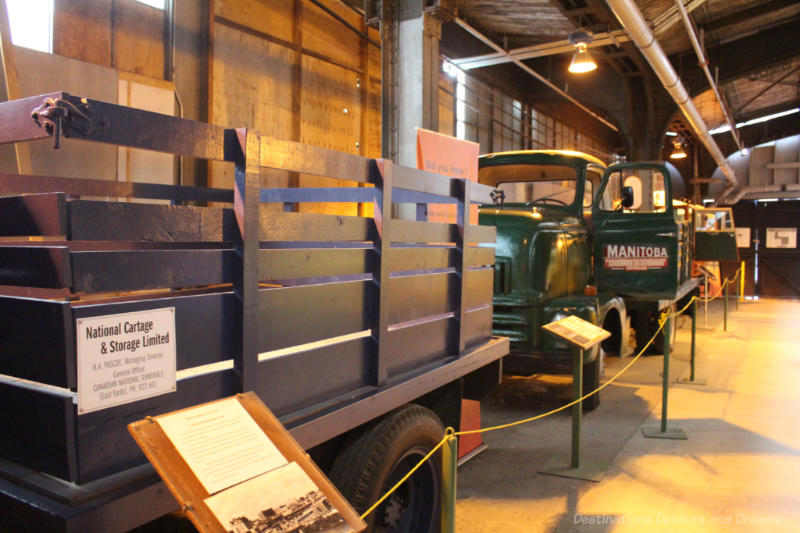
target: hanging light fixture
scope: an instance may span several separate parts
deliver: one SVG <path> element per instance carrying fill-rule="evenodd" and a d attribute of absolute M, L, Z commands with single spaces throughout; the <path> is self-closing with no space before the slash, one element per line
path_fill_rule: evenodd
<path fill-rule="evenodd" d="M 673 151 L 670 156 L 671 159 L 681 159 L 687 157 L 687 153 L 683 150 L 682 143 L 681 139 L 677 139 L 673 141 Z"/>
<path fill-rule="evenodd" d="M 591 34 L 582 30 L 570 33 L 569 38 L 570 43 L 574 45 L 576 49 L 568 69 L 572 73 L 584 73 L 592 71 L 596 69 L 597 65 L 588 50 L 588 45 L 592 42 L 593 38 Z"/>

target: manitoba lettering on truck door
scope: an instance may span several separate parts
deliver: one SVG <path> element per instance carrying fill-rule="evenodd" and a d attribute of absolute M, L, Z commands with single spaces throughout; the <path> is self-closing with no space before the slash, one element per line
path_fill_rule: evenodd
<path fill-rule="evenodd" d="M 668 169 L 662 165 L 650 163 L 626 163 L 610 166 L 606 172 L 593 206 L 593 217 L 595 232 L 594 255 L 594 273 L 598 289 L 630 297 L 645 296 L 649 298 L 670 297 L 674 295 L 679 282 L 676 233 L 678 228 L 673 214 L 671 183 Z"/>

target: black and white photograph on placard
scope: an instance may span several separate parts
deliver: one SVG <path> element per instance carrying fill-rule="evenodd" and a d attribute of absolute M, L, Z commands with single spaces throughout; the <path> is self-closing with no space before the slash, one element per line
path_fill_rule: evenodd
<path fill-rule="evenodd" d="M 297 463 L 293 462 L 206 498 L 205 502 L 218 520 L 229 533 L 344 533 L 352 531 L 339 512 L 313 482 Z"/>

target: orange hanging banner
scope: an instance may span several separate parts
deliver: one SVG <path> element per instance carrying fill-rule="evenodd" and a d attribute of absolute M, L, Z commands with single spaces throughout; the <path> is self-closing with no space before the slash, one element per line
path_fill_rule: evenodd
<path fill-rule="evenodd" d="M 417 128 L 417 168 L 455 178 L 462 178 L 477 182 L 478 176 L 478 158 L 480 147 L 478 143 L 459 139 L 433 131 Z M 454 205 L 440 204 L 428 204 L 428 220 L 434 222 L 454 223 L 456 211 Z M 477 224 L 477 206 L 470 206 L 470 224 Z"/>

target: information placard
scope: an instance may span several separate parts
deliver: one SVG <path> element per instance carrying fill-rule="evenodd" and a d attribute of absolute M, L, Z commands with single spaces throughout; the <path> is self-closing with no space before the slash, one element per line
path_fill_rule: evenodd
<path fill-rule="evenodd" d="M 735 236 L 738 249 L 739 248 L 750 248 L 751 244 L 751 227 L 735 227 Z"/>
<path fill-rule="evenodd" d="M 607 338 L 611 336 L 611 333 L 574 315 L 571 315 L 562 319 L 542 326 L 542 328 L 562 338 L 568 342 L 582 349 L 587 349 Z"/>
<path fill-rule="evenodd" d="M 782 248 L 795 249 L 797 246 L 797 228 L 791 227 L 777 227 L 773 228 L 769 227 L 766 230 L 766 248 Z"/>
<path fill-rule="evenodd" d="M 166 308 L 128 313 L 76 319 L 78 396 L 78 413 L 83 414 L 175 391 L 176 387 L 175 308 Z"/>
<path fill-rule="evenodd" d="M 191 410 L 180 411 L 157 418 L 159 425 L 179 451 L 190 468 L 210 495 L 286 464 L 287 460 L 267 437 L 237 400 L 230 400 L 206 404 Z"/>
<path fill-rule="evenodd" d="M 253 392 L 250 392 L 142 420 L 129 424 L 129 431 L 186 514 L 201 533 L 249 533 L 284 532 L 355 533 L 365 530 L 366 524 L 278 420 Z"/>

